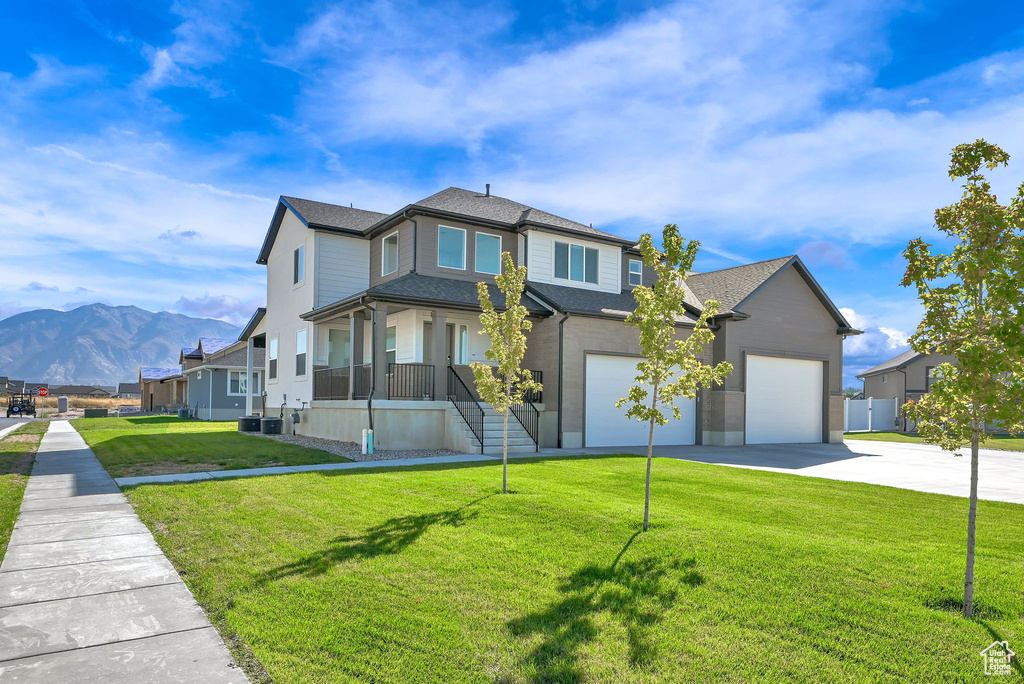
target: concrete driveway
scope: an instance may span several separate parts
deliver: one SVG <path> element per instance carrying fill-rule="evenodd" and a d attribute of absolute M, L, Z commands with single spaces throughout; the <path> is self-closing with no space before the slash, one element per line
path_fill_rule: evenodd
<path fill-rule="evenodd" d="M 737 447 L 673 446 L 654 447 L 655 456 L 706 463 L 889 486 L 927 492 L 965 497 L 969 496 L 970 468 L 969 449 L 966 456 L 957 457 L 931 445 L 850 440 L 843 444 L 748 445 Z M 981 499 L 1024 504 L 1024 452 L 1004 451 L 983 449 L 980 456 L 979 495 Z M 646 447 L 582 448 L 581 453 L 625 453 L 646 454 Z"/>

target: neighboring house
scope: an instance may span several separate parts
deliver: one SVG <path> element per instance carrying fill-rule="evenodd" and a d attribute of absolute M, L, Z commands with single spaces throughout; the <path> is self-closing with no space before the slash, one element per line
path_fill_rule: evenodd
<path fill-rule="evenodd" d="M 78 385 L 62 385 L 49 388 L 51 394 L 55 396 L 63 396 L 85 398 L 110 398 L 112 394 L 108 390 L 98 386 Z"/>
<path fill-rule="evenodd" d="M 529 269 L 524 303 L 533 322 L 524 363 L 544 385 L 543 393 L 522 414 L 530 442 L 546 447 L 623 446 L 647 444 L 647 426 L 625 418 L 614 402 L 628 393 L 640 355 L 636 331 L 623 322 L 635 306 L 632 287 L 653 282 L 654 273 L 644 267 L 634 241 L 487 193 L 450 188 L 388 214 L 288 197 L 281 197 L 257 262 L 268 266 L 267 308 L 256 313 L 241 335 L 252 355 L 265 348 L 267 405 L 299 409 L 311 402 L 293 429 L 302 434 L 358 441 L 372 403 L 376 443 L 382 448 L 479 448 L 478 410 L 469 363 L 485 362 L 489 341 L 480 331 L 476 281 L 493 283 L 504 251 Z M 696 400 L 680 402 L 684 418 L 655 430 L 656 443 L 729 445 L 749 443 L 843 441 L 842 339 L 858 332 L 849 325 L 798 257 L 790 256 L 689 277 L 687 309 L 676 334 L 687 336 L 707 299 L 723 304 L 713 321 L 717 338 L 705 356 L 708 362 L 730 361 L 735 369 L 723 387 L 703 391 Z M 505 306 L 501 294 L 490 288 L 496 307 Z M 483 432 L 488 447 L 501 441 Z"/>
<path fill-rule="evenodd" d="M 141 399 L 141 383 L 119 383 L 117 389 L 117 396 L 123 399 Z"/>
<path fill-rule="evenodd" d="M 260 395 L 263 389 L 264 357 L 261 349 L 254 357 L 255 369 L 247 376 L 246 367 L 246 344 L 242 341 L 213 338 L 201 338 L 196 348 L 182 351 L 182 374 L 187 378 L 189 403 L 194 409 L 196 418 L 203 420 L 229 420 L 262 410 Z M 247 410 L 246 403 L 248 388 L 247 377 L 252 378 L 253 407 Z"/>
<path fill-rule="evenodd" d="M 918 398 L 929 391 L 934 368 L 944 363 L 956 364 L 956 356 L 937 354 L 924 354 L 909 350 L 857 375 L 864 383 L 863 398 L 882 399 L 895 398 L 900 406 Z M 900 430 L 912 430 L 915 426 L 913 422 L 901 417 Z"/>
<path fill-rule="evenodd" d="M 187 381 L 183 378 L 180 367 L 165 368 L 161 367 L 140 367 L 139 380 L 141 392 L 141 407 L 143 411 L 152 412 L 165 412 L 183 406 L 187 401 Z"/>

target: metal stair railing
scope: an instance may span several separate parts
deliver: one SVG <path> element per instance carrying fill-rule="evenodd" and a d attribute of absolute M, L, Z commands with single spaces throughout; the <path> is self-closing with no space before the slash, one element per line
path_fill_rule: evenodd
<path fill-rule="evenodd" d="M 467 425 L 473 433 L 480 445 L 481 453 L 484 449 L 484 411 L 465 383 L 458 375 L 452 366 L 447 366 L 447 398 L 453 403 Z"/>

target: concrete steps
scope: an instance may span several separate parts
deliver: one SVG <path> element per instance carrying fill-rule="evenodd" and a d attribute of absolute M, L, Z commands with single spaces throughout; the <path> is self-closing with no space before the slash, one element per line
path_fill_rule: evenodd
<path fill-rule="evenodd" d="M 484 432 L 484 454 L 497 455 L 502 454 L 502 442 L 504 418 L 489 405 L 481 403 L 484 414 L 483 422 Z M 536 446 L 533 440 L 514 415 L 510 415 L 508 425 L 508 453 L 526 453 L 536 451 Z M 467 425 L 464 430 L 464 437 L 471 442 L 476 443 L 476 438 L 473 432 Z"/>

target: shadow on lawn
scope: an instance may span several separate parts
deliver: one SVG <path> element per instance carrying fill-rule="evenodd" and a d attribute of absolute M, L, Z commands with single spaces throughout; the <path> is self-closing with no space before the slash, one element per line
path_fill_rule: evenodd
<path fill-rule="evenodd" d="M 624 555 L 641 532 L 637 531 L 627 542 L 609 566 L 589 565 L 572 574 L 557 588 L 563 597 L 541 610 L 509 622 L 508 627 L 515 636 L 540 635 L 542 641 L 529 652 L 527 659 L 534 669 L 533 682 L 582 682 L 586 678 L 579 666 L 579 650 L 598 637 L 599 631 L 594 619 L 603 613 L 618 620 L 627 632 L 630 666 L 643 668 L 653 662 L 657 654 L 657 645 L 650 632 L 676 600 L 681 586 L 698 587 L 704 583 L 704 578 L 696 568 L 696 559 L 670 559 L 655 557 L 623 560 Z"/>
<path fill-rule="evenodd" d="M 479 515 L 478 511 L 466 511 L 471 507 L 495 495 L 491 494 L 477 499 L 455 509 L 433 513 L 396 517 L 368 529 L 360 537 L 340 536 L 332 540 L 329 547 L 263 573 L 257 580 L 258 585 L 292 576 L 310 577 L 323 574 L 336 565 L 355 559 L 368 559 L 383 555 L 397 554 L 419 539 L 426 531 L 435 526 L 459 526 Z"/>

